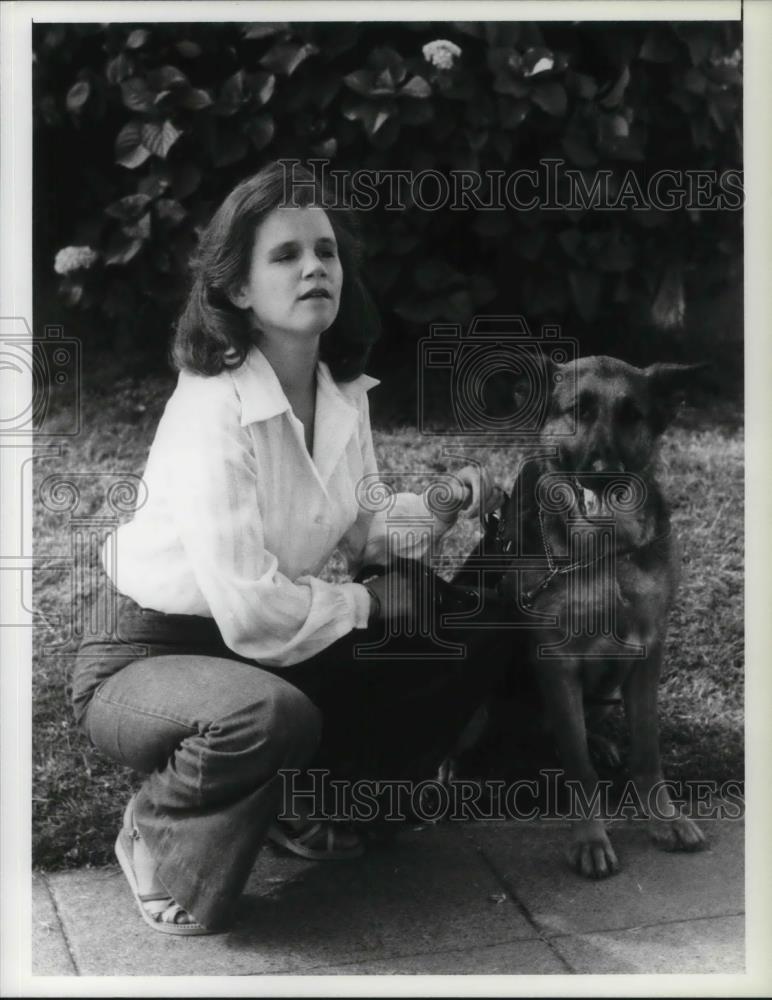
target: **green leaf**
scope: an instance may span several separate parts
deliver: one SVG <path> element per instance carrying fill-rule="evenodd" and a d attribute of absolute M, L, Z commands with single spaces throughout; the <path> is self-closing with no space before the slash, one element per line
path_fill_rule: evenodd
<path fill-rule="evenodd" d="M 124 233 L 117 233 L 111 240 L 108 245 L 105 255 L 105 265 L 124 265 L 133 259 L 142 248 L 144 240 L 135 238 L 128 238 Z"/>
<path fill-rule="evenodd" d="M 104 212 L 109 216 L 117 219 L 122 222 L 126 223 L 138 220 L 145 212 L 151 200 L 150 195 L 143 193 L 139 193 L 124 197 L 106 207 Z"/>
<path fill-rule="evenodd" d="M 644 60 L 659 63 L 669 62 L 676 58 L 678 50 L 675 42 L 671 35 L 662 29 L 653 29 L 648 33 L 640 50 L 639 57 Z"/>
<path fill-rule="evenodd" d="M 155 95 L 148 86 L 146 81 L 139 77 L 132 77 L 120 83 L 123 104 L 132 111 L 143 112 L 150 111 L 154 106 Z"/>
<path fill-rule="evenodd" d="M 310 147 L 314 156 L 326 158 L 333 158 L 336 154 L 338 150 L 338 140 L 333 137 L 316 144 Z"/>
<path fill-rule="evenodd" d="M 320 51 L 314 44 L 309 43 L 300 45 L 291 44 L 277 44 L 260 59 L 260 64 L 266 69 L 274 73 L 291 76 L 303 62 L 311 56 Z"/>
<path fill-rule="evenodd" d="M 260 40 L 268 37 L 272 37 L 289 29 L 289 24 L 285 22 L 269 23 L 260 22 L 246 25 L 243 30 L 243 38 L 250 40 Z"/>
<path fill-rule="evenodd" d="M 598 85 L 592 77 L 586 74 L 576 72 L 568 73 L 566 82 L 570 88 L 576 91 L 579 97 L 588 100 L 594 98 L 598 90 Z"/>
<path fill-rule="evenodd" d="M 163 159 L 182 134 L 170 121 L 166 120 L 162 123 L 150 122 L 143 123 L 141 127 L 142 144 L 155 155 Z"/>
<path fill-rule="evenodd" d="M 152 70 L 147 73 L 147 80 L 149 85 L 157 91 L 179 88 L 183 87 L 185 88 L 190 87 L 190 83 L 186 75 L 175 66 L 167 65 Z"/>
<path fill-rule="evenodd" d="M 272 74 L 259 71 L 246 77 L 246 82 L 250 91 L 257 99 L 260 105 L 264 105 L 268 103 L 275 91 L 276 77 Z"/>
<path fill-rule="evenodd" d="M 196 58 L 201 55 L 202 51 L 201 46 L 192 41 L 186 40 L 182 40 L 176 43 L 175 42 L 175 47 L 180 54 L 185 58 Z"/>
<path fill-rule="evenodd" d="M 391 78 L 396 86 L 401 84 L 407 75 L 407 69 L 403 57 L 395 50 L 389 46 L 380 46 L 372 50 L 367 60 L 369 65 L 378 72 L 389 70 Z"/>
<path fill-rule="evenodd" d="M 625 90 L 629 84 L 631 78 L 629 68 L 625 65 L 620 75 L 607 94 L 600 99 L 598 103 L 605 108 L 612 108 L 617 106 L 623 98 Z"/>
<path fill-rule="evenodd" d="M 141 179 L 138 184 L 138 191 L 152 199 L 160 197 L 168 188 L 171 182 L 168 171 L 168 167 L 164 164 L 160 164 L 158 170 Z"/>
<path fill-rule="evenodd" d="M 262 150 L 272 141 L 275 131 L 275 123 L 273 117 L 268 114 L 258 114 L 244 124 L 244 133 L 250 140 L 257 150 Z"/>
<path fill-rule="evenodd" d="M 149 238 L 151 234 L 151 217 L 149 212 L 135 221 L 124 225 L 121 230 L 129 237 L 144 240 Z"/>
<path fill-rule="evenodd" d="M 399 96 L 418 99 L 424 99 L 430 97 L 432 93 L 431 85 L 423 78 L 419 76 L 414 76 L 399 90 Z"/>
<path fill-rule="evenodd" d="M 142 144 L 142 123 L 134 119 L 125 125 L 118 135 L 115 141 L 115 162 L 130 169 L 135 169 L 146 161 L 151 154 L 149 150 Z"/>
<path fill-rule="evenodd" d="M 173 199 L 160 199 L 155 203 L 155 208 L 158 218 L 173 225 L 177 225 L 187 217 L 187 211 L 179 202 Z"/>
<path fill-rule="evenodd" d="M 368 97 L 379 96 L 388 96 L 394 93 L 393 83 L 390 87 L 376 86 L 376 76 L 373 71 L 366 69 L 361 69 L 346 75 L 343 79 L 344 84 L 350 89 L 362 96 Z"/>
<path fill-rule="evenodd" d="M 562 85 L 553 81 L 536 84 L 531 93 L 531 100 L 549 114 L 555 116 L 561 116 L 565 114 L 567 107 L 567 95 Z"/>
<path fill-rule="evenodd" d="M 87 101 L 91 92 L 89 81 L 83 80 L 74 84 L 69 90 L 66 97 L 66 106 L 69 111 L 73 113 L 79 113 Z"/>
<path fill-rule="evenodd" d="M 126 54 L 121 52 L 107 63 L 106 70 L 106 76 L 108 83 L 115 85 L 130 77 L 134 70 L 134 63 Z"/>
<path fill-rule="evenodd" d="M 210 106 L 214 103 L 209 93 L 203 89 L 196 89 L 192 88 L 186 92 L 179 103 L 183 107 L 189 110 L 201 110 Z"/>
<path fill-rule="evenodd" d="M 359 102 L 344 109 L 343 114 L 347 119 L 361 121 L 368 135 L 372 136 L 381 129 L 395 112 L 397 108 L 392 104 L 382 104 L 378 102 Z"/>
<path fill-rule="evenodd" d="M 134 29 L 129 35 L 126 40 L 126 47 L 133 50 L 141 48 L 148 40 L 150 33 L 144 29 Z"/>
<path fill-rule="evenodd" d="M 338 93 L 341 87 L 341 81 L 337 74 L 333 74 L 324 79 L 320 80 L 314 88 L 311 96 L 313 103 L 321 109 L 326 109 Z"/>

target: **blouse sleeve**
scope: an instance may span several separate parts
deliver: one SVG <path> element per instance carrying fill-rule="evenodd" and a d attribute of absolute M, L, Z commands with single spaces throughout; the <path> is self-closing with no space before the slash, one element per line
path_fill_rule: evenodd
<path fill-rule="evenodd" d="M 228 647 L 238 654 L 271 666 L 286 666 L 309 658 L 355 628 L 366 628 L 370 598 L 365 588 L 355 583 L 329 583 L 307 575 L 293 582 L 278 570 L 278 559 L 265 548 L 263 526 L 257 499 L 258 470 L 247 430 L 240 425 L 240 404 L 234 394 L 223 390 L 221 382 L 203 379 L 195 394 L 195 406 L 190 405 L 192 393 L 167 415 L 164 454 L 168 456 L 167 480 L 173 499 L 174 517 L 192 572 Z"/>
<path fill-rule="evenodd" d="M 379 477 L 372 437 L 367 396 L 363 392 L 360 404 L 360 423 L 359 434 L 361 446 L 363 475 L 358 492 L 360 512 L 354 524 L 339 543 L 338 549 L 345 559 L 350 573 L 354 575 L 365 565 L 388 566 L 389 558 L 396 556 L 419 560 L 436 550 L 443 536 L 455 524 L 455 517 L 440 519 L 429 508 L 423 495 L 406 492 L 393 493 L 385 483 L 382 489 L 378 489 Z"/>

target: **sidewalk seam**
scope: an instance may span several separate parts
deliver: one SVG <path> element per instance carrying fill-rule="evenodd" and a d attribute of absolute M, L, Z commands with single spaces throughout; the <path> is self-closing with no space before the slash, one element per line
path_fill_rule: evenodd
<path fill-rule="evenodd" d="M 495 879 L 504 890 L 506 894 L 520 912 L 523 917 L 536 933 L 538 940 L 545 945 L 559 962 L 571 974 L 576 974 L 576 970 L 572 967 L 570 963 L 552 943 L 552 939 L 546 936 L 538 922 L 533 916 L 528 908 L 519 897 L 507 878 L 498 869 L 482 848 L 474 845 L 477 852 Z"/>
<path fill-rule="evenodd" d="M 385 958 L 367 957 L 362 957 L 347 961 L 339 961 L 327 962 L 309 967 L 307 971 L 310 974 L 317 970 L 333 967 L 342 967 L 375 963 L 381 961 L 398 961 L 404 959 L 413 959 L 428 956 L 447 955 L 471 950 L 469 948 L 455 947 L 440 948 L 429 951 L 422 951 L 403 953 Z M 525 937 L 514 937 L 475 946 L 475 950 L 479 951 L 517 944 L 527 944 L 533 942 L 535 938 Z M 452 975 L 469 975 L 466 973 L 452 973 Z M 254 975 L 254 973 L 245 973 L 242 975 Z M 547 946 L 548 942 L 539 940 Z M 562 964 L 568 965 L 564 960 Z"/>
<path fill-rule="evenodd" d="M 681 917 L 620 927 L 600 928 L 592 930 L 570 931 L 560 931 L 551 935 L 551 940 L 555 940 L 572 937 L 624 933 L 631 931 L 703 921 L 726 919 L 746 916 L 745 910 L 726 913 L 697 915 L 689 917 Z"/>
<path fill-rule="evenodd" d="M 47 874 L 41 870 L 40 874 L 51 902 L 54 912 L 56 916 L 68 956 L 75 975 L 80 977 L 80 973 L 69 937 L 63 921 L 59 906 L 54 892 L 48 880 Z"/>

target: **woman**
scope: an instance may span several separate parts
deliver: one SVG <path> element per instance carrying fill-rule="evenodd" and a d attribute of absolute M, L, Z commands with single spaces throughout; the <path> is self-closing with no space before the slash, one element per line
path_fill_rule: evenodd
<path fill-rule="evenodd" d="M 339 858 L 360 854 L 359 836 L 338 825 L 297 820 L 278 825 L 283 771 L 328 763 L 342 774 L 401 777 L 440 759 L 483 695 L 486 673 L 409 657 L 414 642 L 394 637 L 399 659 L 357 660 L 355 645 L 378 638 L 384 622 L 408 620 L 419 597 L 410 576 L 335 584 L 317 577 L 335 548 L 343 553 L 353 574 L 366 564 L 385 566 L 393 555 L 418 557 L 453 524 L 460 502 L 430 515 L 429 532 L 416 533 L 416 520 L 427 522 L 427 507 L 419 495 L 398 494 L 395 510 L 414 523 L 400 538 L 379 513 L 359 508 L 357 486 L 376 472 L 366 393 L 376 383 L 361 371 L 374 336 L 374 315 L 356 273 L 354 246 L 341 213 L 320 209 L 322 194 L 305 171 L 290 203 L 284 170 L 274 163 L 234 189 L 202 235 L 190 298 L 177 327 L 173 355 L 181 374 L 152 444 L 145 475 L 148 500 L 105 549 L 105 589 L 118 600 L 118 636 L 98 635 L 83 642 L 72 682 L 75 713 L 92 742 L 110 757 L 149 776 L 128 805 L 115 849 L 146 923 L 163 933 L 206 934 L 226 927 L 254 859 L 267 836 L 306 857 Z M 470 510 L 486 505 L 491 488 L 472 468 L 452 482 L 471 495 Z"/>

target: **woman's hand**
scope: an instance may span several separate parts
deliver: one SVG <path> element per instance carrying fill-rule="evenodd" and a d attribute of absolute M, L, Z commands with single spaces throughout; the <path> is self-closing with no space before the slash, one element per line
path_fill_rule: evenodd
<path fill-rule="evenodd" d="M 368 580 L 365 585 L 371 596 L 371 603 L 369 621 L 370 627 L 377 622 L 400 620 L 406 623 L 412 622 L 416 603 L 415 587 L 409 577 L 401 573 L 392 572 Z"/>
<path fill-rule="evenodd" d="M 441 509 L 436 505 L 432 506 L 435 516 L 444 521 L 454 521 L 460 511 L 469 518 L 493 512 L 501 505 L 502 491 L 491 479 L 486 468 L 476 465 L 469 465 L 446 477 L 445 483 L 450 494 L 450 502 L 443 502 Z"/>

